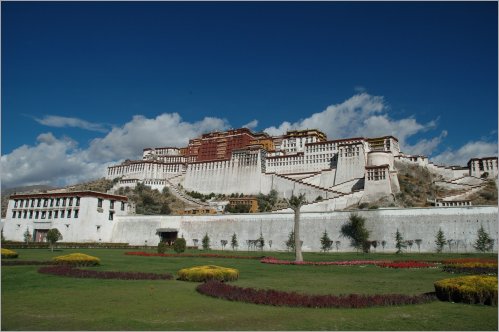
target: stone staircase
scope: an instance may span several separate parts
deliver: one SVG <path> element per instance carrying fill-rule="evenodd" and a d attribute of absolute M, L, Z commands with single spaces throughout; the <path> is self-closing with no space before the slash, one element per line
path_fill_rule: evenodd
<path fill-rule="evenodd" d="M 340 192 L 329 188 L 319 186 L 305 182 L 301 179 L 295 179 L 279 174 L 276 173 L 275 175 L 280 178 L 300 184 L 317 190 L 321 190 L 325 192 L 327 192 L 340 196 L 346 195 L 347 193 Z"/>
<path fill-rule="evenodd" d="M 173 194 L 180 200 L 190 205 L 194 205 L 197 207 L 208 207 L 209 203 L 203 202 L 192 197 L 183 192 L 178 186 L 171 182 L 172 179 L 183 175 L 184 174 L 179 174 L 179 175 L 166 180 L 167 184 L 168 182 L 168 187 Z"/>

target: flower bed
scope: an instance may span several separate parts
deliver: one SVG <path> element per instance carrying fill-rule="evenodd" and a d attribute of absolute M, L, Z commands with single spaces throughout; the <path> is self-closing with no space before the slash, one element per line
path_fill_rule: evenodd
<path fill-rule="evenodd" d="M 18 253 L 12 250 L 7 249 L 3 248 L 1 250 L 1 258 L 7 259 L 16 258 L 18 257 Z"/>
<path fill-rule="evenodd" d="M 239 272 L 237 269 L 229 268 L 222 267 L 213 265 L 208 265 L 204 266 L 200 266 L 189 268 L 182 269 L 177 272 L 179 280 L 200 282 L 205 281 L 213 280 L 224 281 L 232 281 L 237 280 L 239 276 Z"/>
<path fill-rule="evenodd" d="M 437 297 L 441 300 L 444 301 L 460 302 L 474 304 L 484 304 L 497 306 L 498 300 L 498 281 L 497 277 L 489 276 L 463 276 L 465 277 L 452 278 L 440 280 L 434 283 Z"/>
<path fill-rule="evenodd" d="M 453 273 L 460 273 L 478 275 L 484 275 L 482 274 L 491 275 L 497 275 L 498 273 L 497 268 L 489 267 L 460 267 L 449 265 L 447 266 L 443 266 L 442 269 L 444 272 Z"/>
<path fill-rule="evenodd" d="M 498 262 L 495 260 L 488 259 L 470 258 L 466 258 L 464 259 L 454 259 L 442 261 L 442 263 L 446 266 L 450 266 L 462 268 L 477 268 L 475 267 L 484 268 L 496 268 L 496 270 L 498 266 Z"/>
<path fill-rule="evenodd" d="M 195 289 L 201 294 L 233 301 L 279 306 L 300 307 L 323 308 L 362 308 L 374 306 L 383 306 L 426 303 L 434 300 L 434 296 L 430 294 L 417 295 L 413 296 L 398 294 L 374 295 L 361 295 L 355 294 L 335 296 L 337 295 L 311 295 L 285 292 L 281 291 L 246 288 L 239 287 L 215 281 L 210 281 L 200 285 Z"/>
<path fill-rule="evenodd" d="M 260 259 L 265 256 L 243 256 L 231 255 L 209 254 L 202 254 L 204 253 L 197 254 L 181 253 L 183 254 L 163 253 L 156 253 L 136 252 L 125 252 L 125 255 L 140 256 L 151 257 L 155 256 L 164 257 L 195 257 L 214 258 L 218 258 L 241 259 Z"/>
<path fill-rule="evenodd" d="M 324 262 L 316 261 L 318 262 L 310 261 L 297 262 L 293 261 L 282 260 L 272 257 L 265 257 L 259 261 L 262 263 L 270 264 L 287 265 L 342 265 L 346 266 L 363 265 L 375 265 L 381 263 L 386 263 L 391 261 L 383 261 L 367 260 L 345 261 L 330 261 Z"/>
<path fill-rule="evenodd" d="M 64 265 L 85 266 L 90 266 L 99 265 L 100 263 L 100 259 L 96 257 L 84 254 L 78 253 L 75 253 L 71 254 L 62 256 L 58 256 L 54 258 L 53 259 L 56 264 Z"/>
<path fill-rule="evenodd" d="M 167 274 L 146 273 L 140 272 L 127 272 L 105 271 L 84 270 L 75 268 L 71 266 L 63 265 L 59 266 L 53 266 L 43 267 L 38 270 L 39 274 L 40 273 L 78 278 L 112 279 L 129 280 L 169 280 L 173 278 L 172 274 L 165 273 Z"/>
<path fill-rule="evenodd" d="M 415 261 L 396 261 L 394 262 L 389 262 L 377 263 L 376 265 L 381 267 L 388 268 L 429 268 L 436 267 L 436 264 L 434 263 Z"/>
<path fill-rule="evenodd" d="M 2 261 L 2 266 L 17 266 L 36 265 L 53 265 L 56 263 L 53 261 L 43 261 L 25 260 L 17 260 L 13 261 Z"/>

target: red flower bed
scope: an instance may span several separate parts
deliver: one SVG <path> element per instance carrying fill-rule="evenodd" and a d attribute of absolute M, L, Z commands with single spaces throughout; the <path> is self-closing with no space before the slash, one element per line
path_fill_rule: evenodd
<path fill-rule="evenodd" d="M 303 307 L 320 308 L 363 308 L 373 306 L 383 306 L 426 303 L 434 300 L 436 296 L 429 294 L 417 295 L 413 296 L 398 294 L 374 295 L 361 295 L 355 294 L 335 296 L 336 295 L 311 295 L 285 292 L 273 290 L 263 290 L 233 286 L 215 281 L 210 281 L 200 285 L 195 289 L 201 294 L 233 301 L 238 301 L 257 304 L 262 304 L 278 306 Z"/>
<path fill-rule="evenodd" d="M 316 261 L 318 262 L 312 261 L 308 261 L 298 262 L 292 261 L 282 260 L 272 257 L 265 257 L 259 262 L 268 264 L 291 265 L 342 265 L 346 266 L 363 265 L 376 265 L 380 263 L 386 263 L 391 261 L 383 261 L 367 260 L 345 261 L 330 261 L 324 262 Z"/>
<path fill-rule="evenodd" d="M 150 257 L 154 256 L 165 257 L 194 257 L 215 258 L 219 258 L 242 259 L 260 259 L 265 256 L 243 256 L 231 255 L 209 254 L 178 254 L 162 253 L 164 254 L 158 253 L 135 252 L 125 252 L 125 255 L 142 256 Z"/>
<path fill-rule="evenodd" d="M 388 268 L 427 268 L 436 267 L 435 263 L 422 262 L 418 261 L 399 261 L 397 262 L 391 262 L 377 263 L 376 265 L 381 267 Z"/>
<path fill-rule="evenodd" d="M 64 265 L 54 266 L 43 267 L 38 270 L 39 274 L 40 273 L 79 278 L 113 279 L 130 280 L 169 280 L 173 278 L 172 274 L 165 273 L 167 274 L 146 273 L 138 272 L 125 272 L 105 271 L 85 270 L 74 268 L 70 266 Z"/>

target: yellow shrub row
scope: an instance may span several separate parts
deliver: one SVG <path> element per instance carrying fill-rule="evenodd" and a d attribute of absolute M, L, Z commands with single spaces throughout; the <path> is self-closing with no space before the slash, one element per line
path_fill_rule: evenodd
<path fill-rule="evenodd" d="M 434 283 L 436 294 L 439 299 L 445 301 L 484 304 L 493 305 L 497 306 L 498 300 L 498 278 L 495 276 L 463 276 L 465 277 L 452 278 L 440 280 Z"/>
<path fill-rule="evenodd" d="M 447 266 L 455 267 L 460 268 L 497 268 L 498 266 L 497 262 L 481 262 L 477 261 L 475 262 L 469 262 L 455 263 L 447 264 Z"/>
<path fill-rule="evenodd" d="M 63 264 L 81 266 L 88 266 L 99 265 L 100 263 L 100 259 L 96 257 L 80 253 L 75 253 L 67 255 L 54 257 L 53 260 L 58 264 Z"/>
<path fill-rule="evenodd" d="M 230 281 L 237 280 L 239 276 L 239 271 L 236 269 L 210 265 L 200 266 L 189 268 L 182 269 L 177 272 L 180 280 L 200 282 L 210 280 L 226 281 Z"/>
<path fill-rule="evenodd" d="M 8 249 L 1 248 L 1 258 L 16 258 L 18 257 L 18 253 L 12 250 Z"/>

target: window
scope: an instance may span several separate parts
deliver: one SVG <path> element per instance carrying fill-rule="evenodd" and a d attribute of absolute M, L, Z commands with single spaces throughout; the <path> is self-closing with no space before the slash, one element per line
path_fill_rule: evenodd
<path fill-rule="evenodd" d="M 35 219 L 38 219 L 39 217 L 39 211 L 36 211 L 35 214 Z"/>
<path fill-rule="evenodd" d="M 114 203 L 115 201 L 114 200 L 110 200 L 110 209 L 114 209 Z"/>
<path fill-rule="evenodd" d="M 29 215 L 29 219 L 32 219 L 33 217 L 33 212 L 34 211 L 30 210 Z"/>
<path fill-rule="evenodd" d="M 66 198 L 62 198 L 62 205 L 63 207 L 66 206 Z"/>
<path fill-rule="evenodd" d="M 78 218 L 79 212 L 79 210 L 74 210 L 74 218 Z"/>
<path fill-rule="evenodd" d="M 66 211 L 62 210 L 60 212 L 60 217 L 63 218 L 64 218 L 64 214 L 65 212 Z"/>
<path fill-rule="evenodd" d="M 55 210 L 57 211 L 54 211 L 54 219 L 57 219 L 58 217 L 59 211 Z"/>
<path fill-rule="evenodd" d="M 59 206 L 60 204 L 60 198 L 57 198 L 56 201 L 56 206 Z"/>
<path fill-rule="evenodd" d="M 67 218 L 71 218 L 71 211 L 69 208 L 67 211 Z"/>
<path fill-rule="evenodd" d="M 54 199 L 50 199 L 50 207 L 53 207 L 54 203 Z"/>
<path fill-rule="evenodd" d="M 38 199 L 37 202 L 37 207 L 40 207 L 41 205 L 41 199 Z"/>
<path fill-rule="evenodd" d="M 98 207 L 101 208 L 102 208 L 103 199 L 99 198 L 98 199 Z"/>
<path fill-rule="evenodd" d="M 77 197 L 76 200 L 76 206 L 79 206 L 80 204 L 80 197 Z"/>
<path fill-rule="evenodd" d="M 48 199 L 44 199 L 44 203 L 43 206 L 46 207 L 48 206 Z"/>
<path fill-rule="evenodd" d="M 125 209 L 125 202 L 121 202 L 121 211 L 124 211 Z"/>
<path fill-rule="evenodd" d="M 41 218 L 44 219 L 46 218 L 46 211 L 42 211 L 42 213 Z"/>
<path fill-rule="evenodd" d="M 13 211 L 12 213 L 12 217 L 13 219 L 16 218 L 16 211 Z"/>
<path fill-rule="evenodd" d="M 19 207 L 18 206 L 18 200 L 15 200 L 14 207 L 15 208 Z"/>
<path fill-rule="evenodd" d="M 52 219 L 52 211 L 49 211 L 48 214 L 48 219 Z"/>
<path fill-rule="evenodd" d="M 27 210 L 24 210 L 23 217 L 25 220 L 27 217 Z"/>
<path fill-rule="evenodd" d="M 32 199 L 31 202 L 31 207 L 34 207 L 34 199 Z"/>
<path fill-rule="evenodd" d="M 111 211 L 109 213 L 109 220 L 113 220 L 113 217 L 114 213 L 115 212 Z"/>
<path fill-rule="evenodd" d="M 73 202 L 73 198 L 71 198 L 73 197 L 69 198 L 69 202 L 68 205 L 71 206 L 72 206 Z"/>

